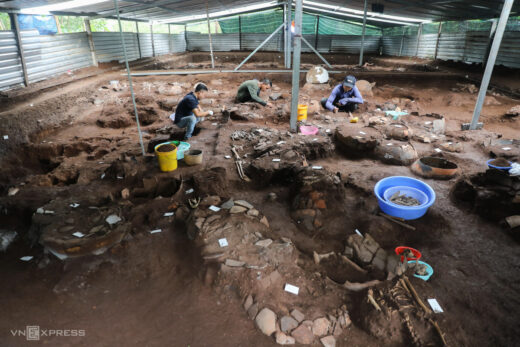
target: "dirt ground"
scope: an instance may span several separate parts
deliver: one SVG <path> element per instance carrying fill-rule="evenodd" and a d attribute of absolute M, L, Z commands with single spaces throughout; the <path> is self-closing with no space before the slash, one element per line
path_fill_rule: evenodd
<path fill-rule="evenodd" d="M 0 98 L 0 134 L 9 136 L 0 142 L 0 232 L 16 231 L 18 236 L 0 256 L 0 276 L 7 285 L 0 287 L 0 342 L 9 347 L 35 344 L 12 332 L 33 325 L 45 329 L 81 329 L 85 337 L 44 336 L 39 343 L 51 345 L 244 346 L 276 346 L 275 339 L 262 333 L 242 305 L 250 293 L 258 307 L 268 307 L 281 317 L 298 307 L 310 321 L 326 316 L 332 322 L 344 304 L 353 323 L 333 332 L 338 346 L 373 346 L 444 345 L 430 320 L 437 322 L 449 346 L 511 346 L 519 344 L 520 279 L 518 269 L 519 241 L 499 224 L 453 196 L 456 183 L 486 171 L 486 160 L 497 155 L 517 162 L 520 152 L 518 118 L 503 116 L 519 102 L 518 72 L 498 68 L 482 112 L 483 131 L 461 131 L 461 124 L 470 122 L 478 90 L 473 81 L 482 73 L 477 67 L 407 58 L 369 57 L 369 64 L 362 68 L 355 66 L 356 56 L 327 55 L 336 70 L 347 72 L 376 84 L 364 95 L 365 103 L 354 114 L 360 122 L 351 124 L 346 113 L 335 114 L 322 110 L 317 104 L 345 75 L 332 73 L 328 85 L 309 85 L 301 78 L 300 102 L 311 105 L 307 122 L 320 128 L 319 134 L 310 137 L 288 132 L 291 74 L 268 73 L 274 88 L 263 96 L 281 94 L 268 109 L 252 104 L 237 106 L 233 102 L 237 86 L 246 79 L 263 78 L 252 73 L 133 77 L 146 154 L 142 157 L 127 80 L 114 64 L 39 83 L 27 90 L 10 91 Z M 391 299 L 400 282 L 353 258 L 363 268 L 362 275 L 340 261 L 356 230 L 370 234 L 386 254 L 403 245 L 417 248 L 436 273 L 426 282 L 407 274 L 422 300 L 437 298 L 445 313 L 425 314 L 410 295 L 411 310 Z M 200 124 L 201 132 L 189 141 L 191 148 L 203 150 L 204 164 L 190 167 L 180 160 L 177 171 L 160 173 L 152 148 L 154 144 L 183 135 L 167 118 L 178 102 L 198 82 L 207 83 L 211 93 L 200 105 L 216 114 Z M 396 175 L 417 177 L 434 188 L 437 200 L 424 217 L 406 223 L 416 228 L 410 231 L 377 215 L 377 202 L 372 189 L 381 178 Z M 455 162 L 461 171 L 454 179 L 442 180 L 419 178 L 410 169 L 410 163 L 389 163 L 384 153 L 345 150 L 337 139 L 344 135 L 374 131 L 379 150 L 392 142 L 412 146 L 415 157 L 434 156 Z M 164 56 L 134 65 L 136 70 L 199 69 L 209 68 L 209 57 L 201 52 Z M 413 132 L 397 140 L 387 124 L 376 124 L 388 103 L 411 112 L 396 122 Z M 255 207 L 235 215 L 222 210 L 214 215 L 206 208 L 218 197 L 218 206 L 230 199 L 246 201 Z M 377 312 L 367 301 L 367 291 L 346 290 L 342 282 L 362 282 L 377 279 L 373 295 L 385 314 Z M 244 69 L 281 69 L 279 54 L 261 53 L 245 65 Z M 225 255 L 217 254 L 210 241 L 216 223 L 232 245 Z M 218 53 L 217 69 L 233 69 L 244 53 Z M 240 179 L 231 147 L 236 147 L 251 182 Z M 320 62 L 313 55 L 304 55 L 302 68 L 307 69 Z M 298 296 L 282 291 L 285 283 L 297 284 L 301 290 Z M 102 221 L 113 213 L 122 219 L 116 226 L 108 226 Z M 224 260 L 237 259 L 253 267 L 236 269 Z M 188 208 L 188 198 L 203 197 L 199 209 Z M 336 253 L 332 258 L 316 263 L 312 254 Z M 432 123 L 441 120 L 445 127 L 433 136 Z M 254 243 L 268 239 L 274 242 L 263 250 Z M 83 240 L 69 235 L 78 231 L 89 236 Z M 223 109 L 234 109 L 228 121 Z M 33 256 L 29 262 L 20 261 L 23 256 Z M 51 252 L 69 257 L 62 261 Z M 174 212 L 174 217 L 163 217 L 164 212 Z M 322 345 L 317 337 L 310 345 Z M 463 150 L 450 149 L 454 143 Z"/>

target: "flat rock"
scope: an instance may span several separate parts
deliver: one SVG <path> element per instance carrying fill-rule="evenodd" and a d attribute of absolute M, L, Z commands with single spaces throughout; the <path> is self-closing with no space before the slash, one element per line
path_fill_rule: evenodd
<path fill-rule="evenodd" d="M 290 313 L 293 318 L 297 320 L 296 321 L 300 323 L 301 322 L 303 321 L 305 317 L 304 314 L 297 309 L 293 309 Z"/>
<path fill-rule="evenodd" d="M 239 261 L 231 259 L 226 259 L 225 264 L 226 265 L 232 267 L 241 267 L 245 265 L 245 262 L 241 261 Z"/>
<path fill-rule="evenodd" d="M 312 322 L 308 321 L 303 321 L 302 324 L 292 331 L 291 336 L 295 338 L 296 342 L 303 344 L 311 344 L 314 340 L 314 335 L 312 331 Z"/>
<path fill-rule="evenodd" d="M 248 210 L 247 214 L 254 217 L 260 216 L 258 215 L 260 214 L 258 210 L 254 209 L 249 209 L 251 210 Z"/>
<path fill-rule="evenodd" d="M 281 331 L 284 332 L 289 332 L 297 327 L 299 323 L 293 317 L 287 316 L 283 316 L 280 321 L 281 327 Z"/>
<path fill-rule="evenodd" d="M 243 213 L 243 212 L 247 211 L 247 208 L 240 206 L 234 205 L 236 206 L 231 207 L 230 209 L 230 213 L 233 214 Z"/>
<path fill-rule="evenodd" d="M 246 201 L 244 200 L 237 200 L 233 202 L 235 203 L 235 205 L 243 206 L 244 207 L 248 209 L 251 209 L 255 207 Z"/>
<path fill-rule="evenodd" d="M 265 334 L 269 336 L 271 336 L 276 330 L 276 314 L 271 310 L 267 308 L 263 308 L 258 314 L 255 319 L 255 321 L 259 329 Z"/>
<path fill-rule="evenodd" d="M 272 93 L 269 97 L 270 99 L 274 101 L 279 99 L 282 95 L 281 93 Z"/>
<path fill-rule="evenodd" d="M 320 339 L 320 341 L 324 347 L 335 347 L 336 345 L 336 341 L 334 337 L 335 336 L 327 336 Z"/>
<path fill-rule="evenodd" d="M 271 239 L 263 239 L 265 240 L 261 240 L 255 243 L 255 246 L 264 247 L 264 248 L 267 247 L 273 243 L 273 240 Z"/>
<path fill-rule="evenodd" d="M 329 329 L 330 321 L 326 318 L 322 317 L 315 320 L 314 320 L 313 324 L 312 329 L 313 334 L 317 336 L 323 336 L 327 334 Z"/>
<path fill-rule="evenodd" d="M 275 335 L 276 339 L 276 343 L 282 345 L 290 345 L 295 344 L 295 340 L 293 337 L 289 336 L 288 336 L 282 332 L 278 331 Z"/>
<path fill-rule="evenodd" d="M 258 312 L 258 305 L 259 304 L 255 303 L 247 310 L 247 313 L 250 319 L 254 320 Z"/>
<path fill-rule="evenodd" d="M 234 202 L 233 199 L 230 199 L 224 203 L 220 206 L 223 209 L 228 209 L 228 210 L 232 208 L 234 206 Z"/>

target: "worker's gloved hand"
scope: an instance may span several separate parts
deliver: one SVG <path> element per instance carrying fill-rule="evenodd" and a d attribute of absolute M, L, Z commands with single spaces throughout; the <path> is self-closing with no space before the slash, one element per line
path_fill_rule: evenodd
<path fill-rule="evenodd" d="M 210 116 L 213 116 L 214 112 L 211 110 L 209 110 L 208 113 Z"/>

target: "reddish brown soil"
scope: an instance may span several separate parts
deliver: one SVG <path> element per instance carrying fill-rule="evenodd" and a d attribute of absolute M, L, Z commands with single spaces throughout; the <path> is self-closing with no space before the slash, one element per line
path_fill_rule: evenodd
<path fill-rule="evenodd" d="M 97 126 L 105 106 L 115 108 L 131 120 L 128 110 L 130 103 L 127 86 L 121 91 L 103 90 L 110 79 L 124 80 L 118 71 L 69 83 L 61 88 L 10 101 L 0 114 L 0 135 L 9 134 L 10 141 L 1 145 L 0 192 L 5 196 L 9 187 L 19 186 L 21 200 L 0 217 L 2 228 L 17 230 L 23 236 L 0 256 L 0 276 L 6 284 L 0 290 L 0 304 L 3 314 L 0 319 L 0 340 L 6 345 L 32 345 L 22 337 L 13 337 L 10 330 L 36 325 L 49 329 L 84 329 L 87 336 L 79 338 L 48 337 L 44 343 L 52 345 L 263 346 L 274 345 L 274 341 L 260 332 L 241 307 L 241 297 L 235 288 L 216 288 L 207 283 L 199 251 L 188 239 L 183 228 L 170 223 L 161 225 L 162 233 L 149 234 L 154 213 L 167 206 L 170 201 L 147 197 L 136 198 L 132 220 L 134 232 L 104 254 L 60 261 L 51 255 L 44 255 L 41 246 L 30 247 L 30 217 L 39 205 L 60 196 L 90 196 L 89 184 L 106 186 L 106 190 L 125 186 L 116 180 L 105 182 L 98 177 L 121 155 L 140 156 L 140 149 L 135 127 Z M 171 177 L 189 177 L 205 168 L 224 166 L 229 181 L 227 194 L 247 200 L 266 216 L 276 237 L 289 237 L 310 264 L 313 252 L 342 251 L 347 237 L 356 229 L 369 233 L 388 251 L 401 244 L 419 249 L 436 272 L 428 283 L 411 278 L 422 298 L 437 298 L 445 312 L 435 316 L 450 346 L 512 346 L 518 344 L 520 303 L 517 298 L 520 280 L 517 265 L 520 253 L 516 243 L 495 224 L 486 221 L 449 199 L 454 181 L 424 180 L 436 191 L 437 201 L 424 218 L 408 223 L 418 228 L 414 232 L 399 228 L 382 218 L 369 213 L 377 207 L 371 192 L 377 180 L 390 175 L 412 176 L 408 167 L 384 165 L 372 159 L 349 160 L 339 153 L 310 162 L 332 173 L 338 172 L 347 183 L 346 208 L 329 207 L 337 214 L 331 216 L 330 230 L 314 235 L 304 234 L 290 217 L 290 193 L 288 185 L 248 185 L 239 179 L 234 162 L 223 157 L 232 154 L 230 135 L 234 130 L 262 126 L 287 131 L 286 116 L 278 117 L 288 100 L 284 98 L 274 102 L 274 108 L 253 110 L 265 117 L 254 121 L 221 123 L 219 118 L 202 123 L 203 131 L 190 142 L 193 149 L 204 150 L 204 165 L 189 168 L 181 162 Z M 460 124 L 471 120 L 475 94 L 452 91 L 455 81 L 432 79 L 396 80 L 386 76 L 369 80 L 376 83 L 373 97 L 366 97 L 369 110 L 393 98 L 408 98 L 419 104 L 420 114 L 436 113 L 444 115 L 447 121 L 447 140 L 464 141 L 463 153 L 446 153 L 446 158 L 456 163 L 465 175 L 483 171 L 489 155 L 480 145 L 499 133 L 504 138 L 518 138 L 520 120 L 504 120 L 501 115 L 519 102 L 501 94 L 493 96 L 500 104 L 485 106 L 483 110 L 484 132 L 460 132 Z M 139 105 L 158 115 L 149 125 L 143 126 L 145 145 L 162 128 L 171 124 L 167 116 L 171 97 L 156 92 L 160 86 L 170 82 L 193 84 L 199 81 L 207 82 L 215 100 L 213 104 L 201 106 L 218 111 L 222 105 L 231 106 L 235 89 L 242 80 L 257 77 L 253 74 L 215 74 L 211 75 L 140 77 L 134 80 Z M 355 325 L 341 336 L 337 345 L 376 346 L 392 344 L 374 338 L 358 327 L 361 317 L 356 304 L 367 297 L 346 293 L 345 298 Z M 345 115 L 321 116 L 310 116 L 309 121 L 331 129 L 346 121 Z M 290 93 L 290 74 L 269 74 L 281 93 Z M 340 282 L 350 275 L 337 270 L 337 263 L 312 271 L 321 271 Z M 193 62 L 207 66 L 208 58 L 196 53 L 193 58 L 186 54 L 174 69 Z M 322 90 L 302 91 L 302 101 L 318 100 L 330 91 L 327 87 Z M 432 144 L 413 142 L 420 155 L 432 155 Z M 250 62 L 249 67 L 268 68 L 272 64 L 278 67 L 277 56 L 271 55 L 273 63 Z M 162 175 L 155 165 L 146 166 L 151 177 Z M 432 117 L 410 116 L 410 122 L 422 123 Z M 33 196 L 23 196 L 24 187 L 37 187 Z M 275 192 L 279 198 L 274 203 L 266 200 L 268 192 Z M 231 57 L 221 66 L 237 64 L 232 54 L 218 54 Z M 355 59 L 345 59 L 343 68 L 354 68 Z M 36 260 L 26 263 L 18 260 L 25 255 L 34 255 Z M 159 62 L 166 67 L 175 59 L 164 57 Z M 371 71 L 389 71 L 381 65 L 370 67 Z M 388 60 L 388 66 L 404 59 Z M 94 105 L 96 99 L 103 100 L 103 105 Z"/>

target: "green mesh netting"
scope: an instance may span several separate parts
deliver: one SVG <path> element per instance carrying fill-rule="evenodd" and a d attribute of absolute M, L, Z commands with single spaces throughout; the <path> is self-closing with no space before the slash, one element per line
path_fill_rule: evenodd
<path fill-rule="evenodd" d="M 279 9 L 275 9 L 242 15 L 240 21 L 238 16 L 218 20 L 222 33 L 239 33 L 239 23 L 241 23 L 241 33 L 272 33 L 279 26 L 283 23 L 283 11 Z M 344 21 L 320 15 L 318 33 L 321 35 L 362 35 L 362 24 L 348 21 Z M 302 19 L 302 30 L 303 34 L 308 35 L 315 34 L 317 30 L 318 20 L 318 16 L 304 12 Z M 366 35 L 380 35 L 381 31 L 377 26 L 366 25 Z M 201 26 L 197 26 L 195 23 L 188 25 L 188 30 L 195 31 L 204 32 L 208 32 Z M 291 17 L 294 21 L 294 10 Z"/>
<path fill-rule="evenodd" d="M 241 15 L 241 29 L 242 33 L 263 33 L 270 34 L 280 26 L 283 22 L 283 11 L 279 10 L 271 10 L 269 11 L 265 11 L 254 13 L 249 14 Z"/>
<path fill-rule="evenodd" d="M 362 24 L 353 22 L 343 21 L 323 16 L 320 17 L 318 32 L 321 35 L 362 35 Z M 381 29 L 370 25 L 366 25 L 366 35 L 381 35 Z"/>

